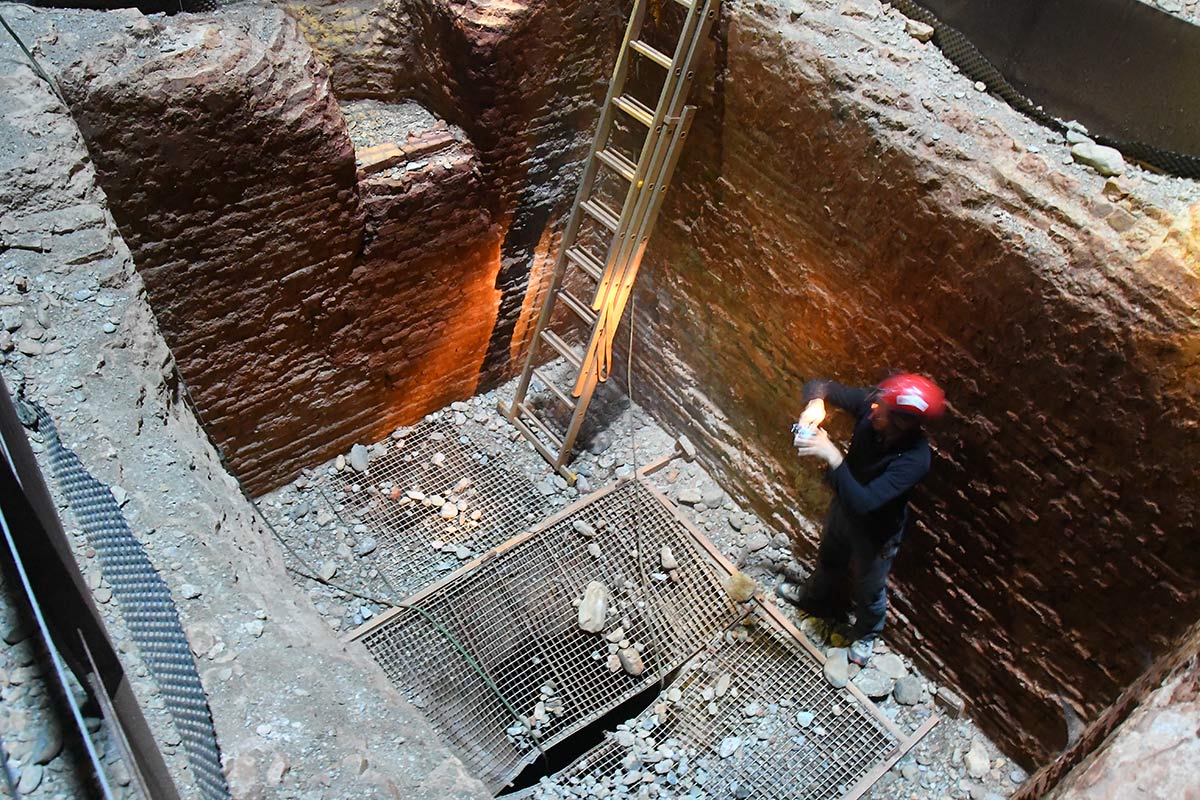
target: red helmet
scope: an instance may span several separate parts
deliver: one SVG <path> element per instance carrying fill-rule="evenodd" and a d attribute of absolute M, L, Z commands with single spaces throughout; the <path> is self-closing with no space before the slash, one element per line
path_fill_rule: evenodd
<path fill-rule="evenodd" d="M 916 416 L 924 420 L 936 419 L 944 413 L 945 407 L 944 393 L 934 382 L 920 375 L 909 373 L 902 373 L 887 378 L 879 384 L 879 399 L 892 410 Z"/>

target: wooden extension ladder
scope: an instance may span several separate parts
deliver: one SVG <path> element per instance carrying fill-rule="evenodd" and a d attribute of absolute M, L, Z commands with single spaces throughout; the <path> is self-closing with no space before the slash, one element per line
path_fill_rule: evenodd
<path fill-rule="evenodd" d="M 649 0 L 636 0 L 624 37 L 542 309 L 533 332 L 533 340 L 512 403 L 499 405 L 500 411 L 572 485 L 577 475 L 566 466 L 596 386 L 608 378 L 612 365 L 613 340 L 695 109 L 685 104 L 694 73 L 693 62 L 716 17 L 719 0 L 659 0 L 681 5 L 687 12 L 672 56 L 640 39 Z M 625 92 L 630 66 L 636 57 L 667 71 L 654 109 Z M 570 422 L 561 435 L 527 403 L 530 384 L 534 377 L 571 412 Z M 585 352 L 580 352 L 548 327 L 556 306 L 560 302 L 592 332 Z M 645 127 L 647 131 L 636 159 L 619 151 L 611 140 L 618 111 Z M 618 212 L 593 193 L 600 169 L 608 170 L 628 184 L 623 205 Z M 560 387 L 537 365 L 545 348 L 566 360 L 576 377 L 571 387 Z M 585 216 L 612 233 L 605 253 L 597 253 L 578 239 Z M 590 304 L 563 287 L 568 269 L 578 270 L 597 286 Z"/>

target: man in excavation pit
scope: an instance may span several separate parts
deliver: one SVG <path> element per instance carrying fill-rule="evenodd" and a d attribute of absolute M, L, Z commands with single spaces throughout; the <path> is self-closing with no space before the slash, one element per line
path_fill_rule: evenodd
<path fill-rule="evenodd" d="M 809 381 L 804 388 L 805 409 L 797 426 L 794 443 L 800 455 L 821 458 L 828 464 L 826 479 L 835 492 L 821 534 L 815 571 L 803 586 L 790 582 L 781 583 L 776 593 L 806 613 L 828 619 L 837 615 L 831 600 L 837 580 L 852 570 L 855 622 L 850 634 L 849 659 L 863 667 L 870 659 L 875 641 L 883 629 L 887 605 L 886 581 L 905 529 L 910 492 L 928 474 L 932 454 L 922 426 L 944 413 L 944 392 L 927 378 L 913 374 L 897 374 L 872 388 L 855 388 L 824 380 Z M 827 403 L 855 415 L 855 424 L 850 444 L 845 455 L 819 426 L 825 417 Z"/>

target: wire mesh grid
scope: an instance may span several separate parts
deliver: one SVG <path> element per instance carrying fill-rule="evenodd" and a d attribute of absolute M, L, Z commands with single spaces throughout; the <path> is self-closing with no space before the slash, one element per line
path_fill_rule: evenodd
<path fill-rule="evenodd" d="M 358 514 L 378 542 L 376 565 L 400 599 L 426 587 L 469 560 L 524 531 L 543 518 L 550 507 L 546 499 L 517 467 L 483 455 L 478 444 L 454 423 L 452 414 L 438 413 L 403 432 L 403 439 L 386 441 L 387 453 L 371 461 L 366 478 L 376 490 Z M 364 479 L 359 474 L 346 472 L 341 479 L 346 486 Z"/>
<path fill-rule="evenodd" d="M 409 695 L 479 778 L 495 791 L 508 784 L 524 766 L 537 758 L 539 748 L 549 747 L 645 689 L 699 651 L 739 614 L 720 586 L 718 569 L 679 522 L 638 483 L 625 483 L 593 499 L 466 572 L 414 599 L 420 610 L 404 609 L 359 636 L 392 681 Z M 579 627 L 574 603 L 592 580 L 602 581 L 612 594 L 603 632 L 590 634 Z M 612 662 L 612 653 L 621 645 L 640 651 L 646 669 L 636 677 Z M 677 563 L 672 575 L 661 569 L 664 545 Z M 638 540 L 646 557 L 638 559 Z M 463 653 L 472 654 L 477 670 Z"/>
<path fill-rule="evenodd" d="M 716 638 L 706 651 L 693 658 L 652 706 L 552 778 L 511 798 L 635 797 L 644 784 L 653 783 L 677 793 L 673 796 L 833 799 L 847 795 L 878 764 L 890 756 L 902 743 L 879 721 L 877 709 L 865 707 L 845 691 L 832 688 L 822 677 L 820 666 L 793 636 L 757 611 Z"/>

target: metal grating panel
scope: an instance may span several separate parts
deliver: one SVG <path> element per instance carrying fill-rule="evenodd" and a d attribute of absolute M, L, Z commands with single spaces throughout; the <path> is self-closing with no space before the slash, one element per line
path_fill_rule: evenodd
<path fill-rule="evenodd" d="M 548 747 L 648 687 L 705 647 L 714 635 L 735 620 L 738 613 L 719 584 L 720 572 L 684 526 L 640 484 L 626 482 L 602 491 L 547 522 L 540 530 L 513 540 L 465 572 L 410 599 L 424 614 L 409 608 L 395 610 L 357 634 L 396 685 L 405 690 L 468 765 L 491 788 L 500 789 L 538 755 L 538 745 L 527 736 L 510 734 L 515 718 L 439 625 L 468 651 L 505 698 L 523 715 L 532 715 L 547 686 L 551 687 L 549 706 L 561 701 L 562 714 L 551 714 L 541 729 L 540 746 Z M 602 636 L 580 630 L 574 603 L 590 580 L 602 580 L 612 593 L 612 606 L 604 634 L 621 625 L 631 643 L 642 643 L 646 670 L 637 678 L 607 666 L 609 646 Z M 645 582 L 635 547 L 639 536 L 646 554 L 646 572 L 656 571 L 661 546 L 668 545 L 679 564 L 678 583 L 654 573 Z M 593 542 L 600 550 L 599 558 L 588 551 Z M 591 537 L 580 533 L 578 527 L 595 531 Z"/>
<path fill-rule="evenodd" d="M 709 648 L 691 661 L 675 681 L 645 713 L 623 726 L 623 745 L 615 733 L 549 781 L 513 797 L 544 799 L 635 796 L 643 783 L 667 783 L 680 797 L 696 791 L 708 797 L 803 798 L 807 800 L 830 800 L 848 795 L 880 762 L 897 752 L 904 742 L 878 718 L 878 710 L 827 684 L 815 658 L 788 632 L 757 611 L 714 640 Z M 722 675 L 729 675 L 729 689 L 718 699 L 713 692 Z M 722 743 L 736 744 L 736 749 L 722 758 Z M 800 724 L 799 713 L 812 714 Z"/>
<path fill-rule="evenodd" d="M 344 485 L 369 482 L 376 491 L 357 513 L 379 543 L 375 565 L 401 598 L 430 585 L 478 555 L 523 532 L 545 517 L 550 504 L 519 469 L 498 459 L 492 459 L 445 413 L 438 413 L 405 431 L 402 441 L 385 440 L 389 452 L 371 461 L 366 477 L 348 470 L 340 475 Z M 443 501 L 455 503 L 460 511 L 453 520 L 446 520 L 439 514 Z M 425 500 L 410 498 L 409 491 L 423 494 Z M 400 497 L 391 497 L 394 488 Z"/>

